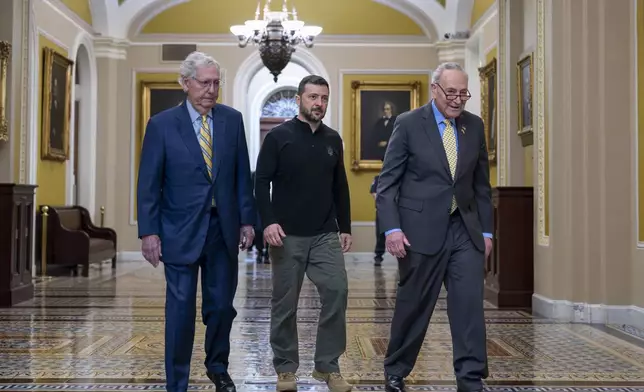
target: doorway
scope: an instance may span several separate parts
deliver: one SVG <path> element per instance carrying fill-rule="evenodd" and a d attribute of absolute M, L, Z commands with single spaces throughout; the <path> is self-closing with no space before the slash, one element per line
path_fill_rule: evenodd
<path fill-rule="evenodd" d="M 262 112 L 259 120 L 260 124 L 260 149 L 267 133 L 273 128 L 284 122 L 289 120 L 296 116 L 299 110 L 295 98 L 297 93 L 297 89 L 293 87 L 286 87 L 271 94 L 262 105 Z"/>

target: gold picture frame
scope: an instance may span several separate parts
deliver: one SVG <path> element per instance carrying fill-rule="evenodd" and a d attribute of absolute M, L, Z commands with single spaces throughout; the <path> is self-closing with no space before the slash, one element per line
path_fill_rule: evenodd
<path fill-rule="evenodd" d="M 352 171 L 373 170 L 380 170 L 382 166 L 382 160 L 395 120 L 396 116 L 404 112 L 418 108 L 420 104 L 420 93 L 422 82 L 418 80 L 413 80 L 408 82 L 388 81 L 351 81 L 351 120 L 350 137 L 352 142 L 350 151 L 351 167 Z M 387 112 L 389 117 L 382 115 L 383 111 Z M 364 128 L 371 126 L 368 131 Z"/>
<path fill-rule="evenodd" d="M 496 162 L 497 134 L 497 129 L 498 119 L 496 114 L 497 110 L 497 59 L 493 58 L 489 63 L 479 69 L 479 73 L 481 86 L 481 115 L 484 125 L 484 131 L 487 139 L 488 157 L 489 162 Z"/>
<path fill-rule="evenodd" d="M 7 73 L 9 62 L 11 55 L 11 44 L 6 41 L 0 41 L 0 141 L 9 141 L 9 128 L 8 119 L 6 113 L 7 91 Z"/>
<path fill-rule="evenodd" d="M 534 79 L 533 72 L 533 54 L 529 53 L 517 62 L 517 81 L 518 113 L 518 134 L 521 138 L 523 147 L 533 144 L 533 83 Z"/>
<path fill-rule="evenodd" d="M 182 86 L 177 82 L 157 81 L 141 81 L 140 84 L 141 97 L 139 138 L 140 142 L 142 143 L 148 121 L 150 117 L 160 112 L 173 106 L 177 106 L 183 103 L 186 99 L 186 94 L 183 90 Z M 168 105 L 168 99 L 170 99 L 172 103 Z M 177 100 L 172 98 L 176 96 Z M 160 100 L 160 102 L 155 101 Z"/>
<path fill-rule="evenodd" d="M 41 156 L 42 160 L 65 161 L 69 158 L 69 145 L 72 81 L 73 62 L 51 48 L 44 48 L 43 53 L 42 115 L 41 140 Z"/>

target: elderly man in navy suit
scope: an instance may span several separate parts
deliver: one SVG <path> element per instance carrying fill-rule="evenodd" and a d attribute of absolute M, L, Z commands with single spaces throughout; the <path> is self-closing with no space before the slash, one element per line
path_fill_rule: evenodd
<path fill-rule="evenodd" d="M 236 313 L 233 304 L 238 278 L 238 249 L 247 249 L 253 242 L 256 216 L 247 145 L 242 115 L 230 107 L 216 103 L 220 85 L 220 66 L 211 56 L 193 51 L 180 66 L 180 82 L 188 98 L 179 106 L 164 111 L 152 117 L 148 122 L 142 147 L 138 180 L 138 227 L 143 256 L 155 267 L 163 261 L 166 281 L 165 365 L 168 392 L 187 392 L 195 331 L 197 280 L 201 268 L 202 304 L 202 318 L 206 327 L 205 348 L 206 354 L 205 367 L 218 392 L 235 392 L 236 388 L 227 370 L 230 350 L 230 333 Z"/>

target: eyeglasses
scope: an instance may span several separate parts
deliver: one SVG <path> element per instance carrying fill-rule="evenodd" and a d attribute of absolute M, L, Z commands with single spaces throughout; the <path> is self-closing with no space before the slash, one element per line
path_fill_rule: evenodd
<path fill-rule="evenodd" d="M 200 88 L 205 89 L 210 89 L 213 85 L 216 89 L 223 85 L 223 81 L 219 80 L 209 80 L 203 81 L 193 77 L 192 79 L 197 83 Z"/>
<path fill-rule="evenodd" d="M 472 94 L 468 91 L 457 93 L 451 93 L 453 92 L 447 93 L 438 83 L 434 83 L 435 86 L 439 87 L 444 94 L 447 100 L 452 101 L 456 99 L 456 98 L 460 98 L 461 101 L 466 101 L 470 99 Z"/>

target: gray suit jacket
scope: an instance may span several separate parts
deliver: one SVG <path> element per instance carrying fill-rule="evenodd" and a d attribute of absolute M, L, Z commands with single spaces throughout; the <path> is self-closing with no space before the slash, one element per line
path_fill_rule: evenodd
<path fill-rule="evenodd" d="M 450 219 L 451 198 L 455 195 L 458 208 L 473 243 L 481 252 L 485 250 L 483 233 L 493 233 L 493 212 L 487 150 L 483 123 L 480 117 L 466 111 L 456 120 L 458 143 L 458 158 L 455 181 L 451 177 L 444 147 L 430 102 L 424 106 L 398 116 L 386 153 L 378 183 L 376 202 L 380 231 L 385 232 L 397 228 L 402 229 L 410 243 L 409 251 L 430 255 L 440 251 L 445 241 Z"/>

